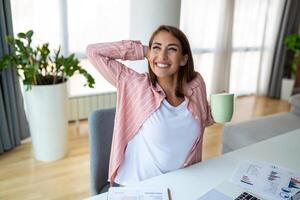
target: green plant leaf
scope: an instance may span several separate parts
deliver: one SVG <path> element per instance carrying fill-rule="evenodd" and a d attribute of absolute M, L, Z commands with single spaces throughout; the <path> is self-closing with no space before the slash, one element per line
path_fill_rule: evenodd
<path fill-rule="evenodd" d="M 20 53 L 22 53 L 26 52 L 26 49 L 24 44 L 21 40 L 17 39 L 16 41 L 15 39 L 16 46 L 20 49 Z"/>
<path fill-rule="evenodd" d="M 32 31 L 34 30 L 29 30 L 26 34 L 27 38 L 30 39 L 32 38 L 34 32 Z"/>
<path fill-rule="evenodd" d="M 13 36 L 7 35 L 9 36 L 5 36 L 5 40 L 8 44 L 13 45 L 14 44 L 14 40 Z"/>
<path fill-rule="evenodd" d="M 63 82 L 66 78 L 70 78 L 77 72 L 85 77 L 87 82 L 88 83 L 84 84 L 92 88 L 95 82 L 92 76 L 85 70 L 81 67 L 79 61 L 74 54 L 65 57 L 60 55 L 61 47 L 52 55 L 49 47 L 49 43 L 46 43 L 33 48 L 32 44 L 33 30 L 28 30 L 30 31 L 18 33 L 16 39 L 12 36 L 6 36 L 5 39 L 8 44 L 12 50 L 12 52 L 3 56 L 0 60 L 0 71 L 8 67 L 15 67 L 17 70 L 19 76 L 23 79 L 23 83 L 27 85 L 27 89 L 31 89 L 31 86 L 37 84 L 53 84 Z"/>
<path fill-rule="evenodd" d="M 4 55 L 0 61 L 0 71 L 1 71 L 9 67 L 10 65 L 11 58 L 10 57 L 7 53 L 6 55 Z"/>
<path fill-rule="evenodd" d="M 22 33 L 19 33 L 16 35 L 20 38 L 26 39 L 26 34 L 21 32 Z"/>
<path fill-rule="evenodd" d="M 300 50 L 300 34 L 292 34 L 288 35 L 285 39 L 284 42 L 288 49 L 289 49 L 295 52 Z"/>

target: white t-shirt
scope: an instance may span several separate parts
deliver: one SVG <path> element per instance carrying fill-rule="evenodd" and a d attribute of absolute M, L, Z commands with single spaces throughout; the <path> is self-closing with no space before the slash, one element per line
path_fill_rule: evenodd
<path fill-rule="evenodd" d="M 165 99 L 157 110 L 148 118 L 147 118 L 137 134 L 129 142 L 126 149 L 124 159 L 118 171 L 115 182 L 122 185 L 128 185 L 174 170 L 181 168 L 198 136 L 200 131 L 199 123 L 194 118 L 192 114 L 188 110 L 186 101 L 182 102 L 179 106 L 175 107 L 169 104 L 167 100 Z"/>

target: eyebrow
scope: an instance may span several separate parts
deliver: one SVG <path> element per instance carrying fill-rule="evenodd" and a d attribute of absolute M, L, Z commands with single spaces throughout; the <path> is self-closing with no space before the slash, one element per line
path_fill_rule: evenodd
<path fill-rule="evenodd" d="M 175 46 L 179 48 L 179 45 L 174 43 L 170 43 L 172 44 L 168 44 L 168 46 Z M 163 44 L 156 42 L 154 42 L 153 45 L 157 45 L 161 46 Z"/>

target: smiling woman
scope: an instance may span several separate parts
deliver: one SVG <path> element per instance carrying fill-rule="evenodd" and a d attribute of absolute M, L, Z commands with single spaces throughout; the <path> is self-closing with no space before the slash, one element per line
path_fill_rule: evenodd
<path fill-rule="evenodd" d="M 190 46 L 186 37 L 182 32 L 175 28 L 168 26 L 161 26 L 155 31 L 150 39 L 149 44 L 150 51 L 147 56 L 149 63 L 148 68 L 152 83 L 155 87 L 157 81 L 163 87 L 164 91 L 168 93 L 167 96 L 168 101 L 173 105 L 178 105 L 178 103 L 184 101 L 179 97 L 183 98 L 184 96 L 182 89 L 183 81 L 189 82 L 196 76 L 196 72 L 194 70 L 193 58 L 191 53 Z M 175 93 L 171 94 L 173 90 Z"/>
<path fill-rule="evenodd" d="M 117 102 L 114 134 L 111 152 L 108 181 L 122 185 L 129 185 L 177 169 L 182 168 L 201 161 L 202 143 L 203 134 L 205 127 L 210 125 L 214 122 L 212 118 L 206 95 L 205 84 L 200 74 L 194 71 L 193 60 L 189 43 L 184 33 L 175 27 L 162 25 L 152 34 L 148 47 L 142 45 L 140 41 L 125 40 L 116 42 L 91 44 L 87 48 L 87 56 L 96 69 L 113 85 L 117 88 Z M 116 59 L 129 60 L 141 60 L 147 57 L 150 73 L 140 74 L 121 63 Z"/>

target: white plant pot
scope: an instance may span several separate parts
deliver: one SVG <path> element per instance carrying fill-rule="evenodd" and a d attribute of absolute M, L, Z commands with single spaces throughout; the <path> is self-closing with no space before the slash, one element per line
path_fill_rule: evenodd
<path fill-rule="evenodd" d="M 281 95 L 281 99 L 283 100 L 287 100 L 289 101 L 292 94 L 293 89 L 295 80 L 294 79 L 290 79 L 284 78 L 282 80 Z"/>
<path fill-rule="evenodd" d="M 67 82 L 59 84 L 51 85 L 32 86 L 32 89 L 24 92 L 26 108 L 32 140 L 35 157 L 37 160 L 46 161 L 50 161 L 57 160 L 65 156 L 67 149 L 67 101 L 68 97 L 67 88 Z"/>

